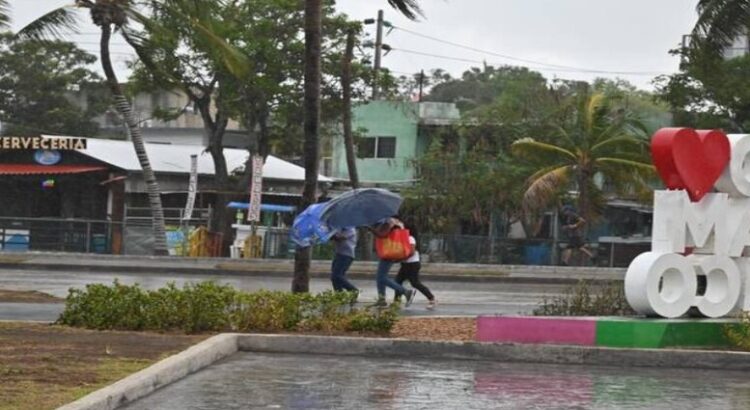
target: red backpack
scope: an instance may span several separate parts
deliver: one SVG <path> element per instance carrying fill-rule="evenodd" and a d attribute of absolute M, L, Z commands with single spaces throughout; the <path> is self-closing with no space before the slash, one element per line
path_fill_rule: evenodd
<path fill-rule="evenodd" d="M 409 239 L 411 234 L 409 230 L 396 228 L 390 231 L 388 235 L 384 237 L 376 237 L 375 242 L 376 251 L 378 256 L 381 260 L 392 261 L 401 261 L 407 259 L 413 254 L 415 250 Z"/>

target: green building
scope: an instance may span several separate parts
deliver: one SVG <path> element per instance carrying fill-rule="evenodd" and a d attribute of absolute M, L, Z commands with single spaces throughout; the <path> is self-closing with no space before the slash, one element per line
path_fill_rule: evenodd
<path fill-rule="evenodd" d="M 454 103 L 387 101 L 369 101 L 353 108 L 353 128 L 358 135 L 356 163 L 360 181 L 365 184 L 409 184 L 416 178 L 414 160 L 424 154 L 429 145 L 431 135 L 441 128 L 457 122 L 461 117 Z M 331 176 L 338 179 L 349 180 L 343 136 L 338 135 L 332 143 Z"/>

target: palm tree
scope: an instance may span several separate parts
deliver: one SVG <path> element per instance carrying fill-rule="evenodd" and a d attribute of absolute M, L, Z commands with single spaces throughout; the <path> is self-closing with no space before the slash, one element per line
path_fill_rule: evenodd
<path fill-rule="evenodd" d="M 10 23 L 10 17 L 9 6 L 7 0 L 0 0 L 0 29 L 3 30 L 8 28 Z"/>
<path fill-rule="evenodd" d="M 320 110 L 321 48 L 322 14 L 322 0 L 305 0 L 305 59 L 304 110 L 305 115 L 304 126 L 304 149 L 305 183 L 303 192 L 302 205 L 303 209 L 316 201 L 319 153 Z M 309 292 L 309 284 L 310 248 L 306 248 L 296 251 L 295 256 L 295 270 L 292 285 L 292 292 Z M 415 19 L 421 11 L 416 0 L 388 0 L 389 4 L 408 18 Z"/>
<path fill-rule="evenodd" d="M 397 10 L 406 17 L 414 21 L 422 12 L 417 0 L 388 0 L 389 5 Z"/>
<path fill-rule="evenodd" d="M 152 215 L 154 240 L 154 255 L 168 255 L 165 227 L 165 222 L 159 187 L 148 157 L 138 123 L 134 114 L 130 103 L 124 94 L 118 79 L 113 68 L 110 55 L 110 41 L 113 31 L 121 31 L 126 28 L 130 18 L 144 19 L 135 9 L 135 0 L 75 0 L 75 7 L 89 10 L 93 23 L 100 28 L 100 57 L 103 70 L 117 110 L 123 118 L 138 158 L 146 184 L 150 207 Z M 19 32 L 19 37 L 38 38 L 51 35 L 56 36 L 62 28 L 70 28 L 74 26 L 75 18 L 70 9 L 65 7 L 51 11 L 27 26 Z"/>
<path fill-rule="evenodd" d="M 646 182 L 654 173 L 654 167 L 650 163 L 645 128 L 631 113 L 621 109 L 614 109 L 612 103 L 601 94 L 582 91 L 576 96 L 568 123 L 553 127 L 558 130 L 551 143 L 528 138 L 519 139 L 511 145 L 513 153 L 525 160 L 535 171 L 528 180 L 528 185 L 523 200 L 524 211 L 531 212 L 551 206 L 563 191 L 578 190 L 577 203 L 579 211 L 585 219 L 593 218 L 603 196 L 603 185 L 622 193 L 643 192 L 648 189 Z"/>
<path fill-rule="evenodd" d="M 750 0 L 699 0 L 696 7 L 699 17 L 692 33 L 693 45 L 704 45 L 715 51 L 721 52 L 726 47 L 731 45 L 735 39 L 742 35 L 747 35 L 750 27 Z"/>

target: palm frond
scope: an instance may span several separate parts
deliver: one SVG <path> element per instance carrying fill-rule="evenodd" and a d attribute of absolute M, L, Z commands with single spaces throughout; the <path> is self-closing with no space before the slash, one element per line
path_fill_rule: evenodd
<path fill-rule="evenodd" d="M 619 158 L 602 157 L 595 160 L 597 163 L 604 164 L 613 164 L 627 167 L 631 168 L 635 170 L 644 171 L 654 173 L 655 169 L 654 165 L 637 161 Z"/>
<path fill-rule="evenodd" d="M 4 29 L 9 27 L 11 21 L 9 4 L 7 0 L 0 0 L 0 29 Z"/>
<path fill-rule="evenodd" d="M 514 142 L 511 146 L 511 149 L 514 154 L 520 156 L 533 160 L 538 160 L 544 156 L 551 156 L 559 160 L 575 161 L 577 157 L 575 154 L 567 149 L 554 145 L 537 141 L 532 138 L 524 138 Z"/>
<path fill-rule="evenodd" d="M 184 10 L 171 3 L 168 2 L 164 4 L 164 10 L 181 19 L 191 26 L 200 37 L 214 48 L 219 54 L 224 63 L 225 68 L 237 78 L 244 78 L 250 70 L 252 64 L 247 56 L 239 49 L 230 44 L 227 40 L 221 37 L 214 28 L 217 25 L 208 20 L 212 17 L 206 15 L 199 10 L 195 13 L 188 10 Z M 149 25 L 146 21 L 143 25 Z M 152 29 L 158 29 L 153 26 Z"/>
<path fill-rule="evenodd" d="M 700 0 L 696 7 L 699 17 L 692 32 L 692 40 L 691 44 L 695 47 L 707 46 L 715 51 L 722 51 L 724 47 L 731 45 L 736 38 L 747 33 L 748 23 L 750 19 L 750 3 L 746 0 Z"/>
<path fill-rule="evenodd" d="M 613 146 L 616 148 L 620 147 L 625 148 L 632 148 L 636 147 L 640 148 L 644 148 L 648 146 L 648 143 L 644 140 L 639 139 L 633 137 L 629 135 L 623 135 L 610 138 L 598 143 L 591 147 L 592 154 L 597 152 L 602 151 Z"/>
<path fill-rule="evenodd" d="M 388 0 L 389 5 L 397 10 L 406 17 L 411 20 L 415 20 L 419 16 L 423 16 L 423 13 L 419 5 L 417 0 Z"/>
<path fill-rule="evenodd" d="M 597 116 L 599 116 L 602 109 L 606 104 L 606 100 L 604 94 L 600 93 L 594 93 L 588 97 L 585 103 L 585 112 L 584 110 L 585 120 L 584 128 L 589 134 L 594 130 Z"/>
<path fill-rule="evenodd" d="M 539 175 L 535 180 L 531 181 L 529 186 L 526 190 L 522 200 L 522 207 L 525 213 L 529 214 L 541 209 L 545 209 L 553 203 L 556 198 L 559 191 L 565 190 L 568 185 L 573 167 L 568 165 L 557 167 L 558 168 L 548 169 L 546 173 Z"/>
<path fill-rule="evenodd" d="M 45 40 L 63 37 L 66 32 L 78 33 L 78 21 L 75 10 L 70 6 L 63 6 L 48 13 L 31 22 L 20 30 L 14 37 L 24 40 Z"/>

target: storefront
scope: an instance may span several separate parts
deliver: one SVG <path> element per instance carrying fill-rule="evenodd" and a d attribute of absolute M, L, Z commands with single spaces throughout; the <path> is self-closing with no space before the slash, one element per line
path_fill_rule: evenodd
<path fill-rule="evenodd" d="M 92 251 L 127 253 L 126 243 L 133 244 L 140 238 L 146 241 L 150 238 L 150 212 L 148 208 L 146 187 L 139 162 L 130 141 L 122 141 L 44 136 L 40 137 L 0 137 L 0 248 L 5 230 L 12 230 L 17 241 L 19 231 L 28 233 L 28 248 L 33 250 Z M 168 224 L 179 225 L 187 197 L 192 155 L 198 156 L 198 178 L 195 223 L 202 223 L 208 218 L 205 210 L 213 208 L 217 191 L 213 179 L 215 164 L 203 146 L 147 143 L 146 149 L 160 187 Z M 263 167 L 263 202 L 296 206 L 304 185 L 304 169 L 270 155 Z M 245 165 L 248 155 L 246 150 L 226 148 L 225 155 L 229 172 L 239 173 Z M 247 200 L 247 192 L 236 192 L 236 200 Z M 332 181 L 322 175 L 320 181 L 323 187 Z M 131 253 L 141 253 L 148 247 L 135 247 Z"/>

